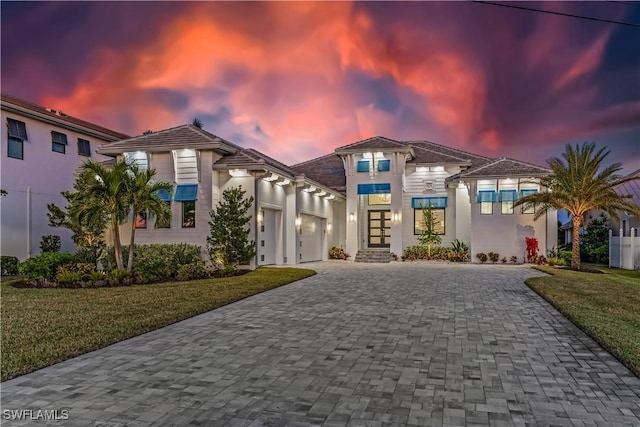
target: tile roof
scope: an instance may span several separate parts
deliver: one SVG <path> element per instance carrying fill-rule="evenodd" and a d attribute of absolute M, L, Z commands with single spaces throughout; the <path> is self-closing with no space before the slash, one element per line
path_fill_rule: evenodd
<path fill-rule="evenodd" d="M 513 159 L 501 157 L 486 163 L 482 166 L 470 168 L 448 178 L 449 180 L 457 178 L 479 178 L 502 177 L 533 176 L 548 175 L 552 170 L 537 165 Z"/>
<path fill-rule="evenodd" d="M 35 115 L 37 119 L 46 121 L 64 127 L 68 126 L 71 130 L 83 130 L 77 128 L 83 128 L 87 130 L 101 135 L 93 135 L 104 139 L 116 141 L 127 138 L 130 136 L 78 118 L 65 114 L 58 110 L 51 109 L 2 93 L 0 97 L 2 104 L 2 109 L 10 111 L 16 111 L 24 114 L 29 112 Z"/>
<path fill-rule="evenodd" d="M 338 155 L 332 153 L 327 155 L 301 163 L 291 166 L 291 168 L 299 174 L 303 174 L 307 177 L 337 191 L 343 192 L 346 191 L 346 179 L 344 166 L 342 160 Z"/>
<path fill-rule="evenodd" d="M 180 126 L 146 134 L 104 145 L 97 150 L 100 154 L 109 154 L 113 155 L 122 153 L 128 151 L 170 151 L 174 149 L 192 148 L 196 149 L 216 149 L 226 153 L 235 153 L 242 148 L 232 143 L 191 124 L 186 124 Z"/>
<path fill-rule="evenodd" d="M 290 175 L 291 178 L 299 174 L 288 166 L 254 149 L 242 149 L 234 154 L 224 156 L 215 163 L 214 168 L 217 169 L 244 168 L 250 168 L 252 167 L 262 169 L 266 165 Z"/>
<path fill-rule="evenodd" d="M 358 151 L 376 149 L 407 147 L 406 143 L 388 138 L 380 136 L 375 136 L 370 138 L 352 143 L 341 147 L 336 148 L 336 152 L 350 150 Z"/>

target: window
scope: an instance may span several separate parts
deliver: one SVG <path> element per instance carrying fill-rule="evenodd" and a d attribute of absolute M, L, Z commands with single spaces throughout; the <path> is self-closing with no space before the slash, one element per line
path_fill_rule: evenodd
<path fill-rule="evenodd" d="M 8 140 L 8 157 L 18 159 L 23 159 L 23 142 L 22 140 L 9 137 Z"/>
<path fill-rule="evenodd" d="M 162 228 L 171 228 L 171 220 L 165 221 L 160 221 L 157 217 L 156 219 L 155 228 L 161 229 Z M 168 208 L 170 211 L 171 209 L 171 201 L 169 200 L 164 200 L 164 202 Z"/>
<path fill-rule="evenodd" d="M 517 190 L 500 190 L 499 195 L 499 200 L 501 203 L 501 213 L 503 214 L 510 215 L 514 213 L 514 203 L 517 198 Z"/>
<path fill-rule="evenodd" d="M 141 229 L 147 228 L 147 212 L 145 211 L 140 211 L 136 216 L 136 228 L 138 229 L 143 228 Z"/>
<path fill-rule="evenodd" d="M 91 155 L 90 141 L 84 139 L 78 138 L 78 143 L 77 141 L 78 149 L 78 154 L 84 156 L 90 157 Z"/>
<path fill-rule="evenodd" d="M 384 194 L 372 194 L 368 195 L 368 204 L 371 205 L 390 205 L 391 203 L 391 194 L 387 193 L 382 193 Z"/>
<path fill-rule="evenodd" d="M 378 171 L 390 171 L 390 160 L 388 159 L 382 159 L 378 161 Z"/>
<path fill-rule="evenodd" d="M 369 172 L 369 160 L 361 160 L 357 162 L 357 172 Z"/>
<path fill-rule="evenodd" d="M 195 201 L 183 201 L 182 204 L 182 228 L 195 228 Z"/>
<path fill-rule="evenodd" d="M 8 130 L 9 137 L 19 139 L 23 141 L 28 140 L 27 136 L 26 127 L 25 123 L 23 122 L 8 118 L 7 120 Z"/>
<path fill-rule="evenodd" d="M 477 200 L 480 205 L 480 214 L 485 215 L 493 215 L 493 204 L 496 200 L 496 195 L 495 191 L 491 190 L 482 190 L 478 192 Z"/>
<path fill-rule="evenodd" d="M 435 221 L 435 225 L 434 230 L 437 234 L 441 235 L 445 235 L 445 209 L 436 208 L 432 208 L 432 212 L 434 216 Z M 423 211 L 422 208 L 415 208 L 414 211 L 414 235 L 420 235 L 425 228 Z"/>
<path fill-rule="evenodd" d="M 24 122 L 19 121 L 7 118 L 8 136 L 8 157 L 22 160 L 24 157 L 24 141 L 27 140 L 26 126 Z"/>
<path fill-rule="evenodd" d="M 528 204 L 523 204 L 522 207 L 522 214 L 535 214 L 535 204 L 530 203 Z M 524 189 L 522 190 L 521 191 L 521 197 L 524 197 L 538 192 L 538 190 L 534 189 Z"/>
<path fill-rule="evenodd" d="M 60 153 L 64 155 L 66 151 L 67 139 L 67 135 L 56 131 L 51 131 L 52 139 L 52 151 Z"/>

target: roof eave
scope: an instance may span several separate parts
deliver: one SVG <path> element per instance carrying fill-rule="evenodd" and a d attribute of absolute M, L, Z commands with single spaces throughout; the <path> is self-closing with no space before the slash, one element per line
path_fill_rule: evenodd
<path fill-rule="evenodd" d="M 26 107 L 19 106 L 2 99 L 1 104 L 3 110 L 26 116 L 30 118 L 64 128 L 69 130 L 74 131 L 109 142 L 120 141 L 128 136 L 123 134 L 119 136 L 107 133 L 78 124 L 72 123 L 61 117 L 54 116 L 36 111 Z"/>

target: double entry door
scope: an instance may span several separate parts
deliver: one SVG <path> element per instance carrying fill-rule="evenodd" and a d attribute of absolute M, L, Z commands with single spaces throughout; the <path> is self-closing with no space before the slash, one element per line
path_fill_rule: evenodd
<path fill-rule="evenodd" d="M 391 227 L 392 219 L 390 210 L 370 210 L 368 213 L 368 246 L 375 248 L 386 248 L 390 247 L 391 239 Z"/>

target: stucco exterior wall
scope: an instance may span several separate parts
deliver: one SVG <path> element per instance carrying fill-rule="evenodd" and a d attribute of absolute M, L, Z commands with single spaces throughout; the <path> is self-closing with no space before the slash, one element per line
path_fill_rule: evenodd
<path fill-rule="evenodd" d="M 486 254 L 491 251 L 499 253 L 501 258 L 505 256 L 508 260 L 511 256 L 517 256 L 519 262 L 524 262 L 526 257 L 526 248 L 525 237 L 537 238 L 541 254 L 545 255 L 548 249 L 555 245 L 557 241 L 557 212 L 553 211 L 535 221 L 534 214 L 521 214 L 521 207 L 516 207 L 513 214 L 501 214 L 501 202 L 493 202 L 493 215 L 480 215 L 480 204 L 476 199 L 477 181 L 472 181 L 470 185 L 472 195 L 471 200 L 471 262 L 479 262 L 475 254 L 482 252 Z"/>

